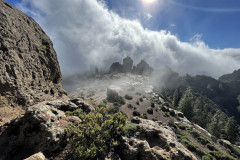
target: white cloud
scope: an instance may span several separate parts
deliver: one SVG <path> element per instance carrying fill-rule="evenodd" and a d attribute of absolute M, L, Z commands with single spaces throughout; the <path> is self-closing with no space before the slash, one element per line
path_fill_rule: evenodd
<path fill-rule="evenodd" d="M 36 20 L 50 36 L 53 42 L 58 55 L 59 61 L 64 75 L 75 73 L 95 66 L 102 67 L 109 67 L 113 61 L 119 61 L 123 58 L 128 55 L 134 59 L 136 63 L 144 59 L 155 68 L 160 68 L 166 64 L 175 70 L 183 74 L 187 73 L 192 74 L 197 74 L 206 73 L 216 77 L 224 73 L 232 72 L 235 69 L 240 68 L 240 49 L 225 49 L 221 50 L 211 49 L 203 42 L 199 39 L 193 43 L 181 42 L 177 37 L 166 31 L 151 31 L 143 28 L 140 22 L 126 19 L 120 17 L 116 14 L 108 10 L 101 1 L 93 0 L 31 0 L 23 0 L 17 7 L 29 13 L 30 11 Z"/>

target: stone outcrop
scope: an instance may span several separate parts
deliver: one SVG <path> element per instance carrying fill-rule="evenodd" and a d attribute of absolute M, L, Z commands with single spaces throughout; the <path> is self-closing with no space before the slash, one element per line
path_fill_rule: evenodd
<path fill-rule="evenodd" d="M 197 160 L 197 158 L 187 149 L 181 144 L 178 142 L 175 134 L 170 127 L 161 125 L 161 123 L 134 117 L 134 120 L 131 122 L 137 122 L 137 132 L 136 132 L 134 137 L 125 137 L 123 138 L 124 144 L 120 150 L 120 156 L 122 159 L 129 160 L 135 159 L 144 160 L 156 160 L 160 159 L 173 160 Z"/>
<path fill-rule="evenodd" d="M 110 74 L 112 72 L 123 73 L 123 66 L 118 62 L 114 62 L 110 67 L 110 72 L 109 70 Z"/>
<path fill-rule="evenodd" d="M 123 59 L 123 64 L 118 63 L 120 62 L 114 62 L 110 67 L 109 73 L 110 71 L 110 73 L 114 72 L 121 73 L 132 73 L 140 75 L 149 75 L 153 72 L 153 68 L 147 63 L 145 62 L 147 61 L 141 60 L 141 61 L 137 66 L 133 66 L 133 59 L 132 61 L 131 57 L 127 56 L 127 57 Z"/>
<path fill-rule="evenodd" d="M 145 62 L 147 61 L 141 60 L 141 61 L 139 64 L 137 64 L 136 68 L 134 65 L 133 69 L 133 73 L 135 74 L 144 75 L 148 75 L 152 73 L 153 72 L 153 68 L 149 66 L 149 64 Z"/>
<path fill-rule="evenodd" d="M 82 121 L 78 117 L 72 116 L 67 117 L 63 111 L 59 110 L 52 105 L 46 105 L 46 103 L 39 103 L 39 104 L 29 107 L 26 112 L 24 116 L 13 121 L 9 124 L 2 127 L 2 131 L 0 133 L 0 159 L 10 159 L 15 160 L 22 159 L 28 157 L 33 154 L 38 152 L 42 152 L 46 155 L 60 149 L 66 139 L 65 134 L 65 129 L 73 123 L 79 123 Z M 53 104 L 58 102 L 49 102 L 47 104 Z"/>
<path fill-rule="evenodd" d="M 56 54 L 51 41 L 49 38 L 37 23 L 32 19 L 5 1 L 4 0 L 0 0 L 0 72 L 0 107 L 7 106 L 29 106 L 37 102 L 62 96 L 66 93 L 62 90 L 61 81 L 62 83 L 62 78 Z"/>
<path fill-rule="evenodd" d="M 123 72 L 126 73 L 131 73 L 132 71 L 133 64 L 133 60 L 128 56 L 127 57 L 123 59 Z"/>

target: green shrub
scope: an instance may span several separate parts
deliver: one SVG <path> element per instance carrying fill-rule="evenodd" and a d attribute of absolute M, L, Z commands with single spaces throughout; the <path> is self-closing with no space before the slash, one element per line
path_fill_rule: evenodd
<path fill-rule="evenodd" d="M 75 159 L 80 159 L 84 160 L 91 159 L 102 159 L 107 155 L 111 148 L 118 144 L 121 136 L 122 135 L 124 134 L 124 128 L 126 124 L 126 117 L 119 112 L 111 116 L 112 115 L 107 115 L 107 113 L 106 109 L 102 107 L 103 108 L 98 108 L 96 113 L 88 113 L 90 114 L 80 116 L 82 120 L 81 124 L 77 126 L 73 126 L 71 129 L 71 133 L 73 134 L 73 154 Z"/>
<path fill-rule="evenodd" d="M 182 130 L 186 130 L 187 126 L 183 124 L 178 124 L 177 126 Z"/>
<path fill-rule="evenodd" d="M 163 115 L 165 117 L 170 117 L 170 115 L 166 112 L 164 112 Z"/>
<path fill-rule="evenodd" d="M 137 127 L 136 124 L 133 123 L 129 123 L 125 125 L 127 126 L 124 127 L 124 131 L 125 135 L 129 136 L 133 136 L 136 131 L 137 131 Z"/>
<path fill-rule="evenodd" d="M 38 48 L 40 52 L 41 51 L 45 51 L 47 48 L 47 46 L 46 45 L 43 45 Z"/>
<path fill-rule="evenodd" d="M 137 100 L 136 104 L 139 105 L 140 104 Z"/>
<path fill-rule="evenodd" d="M 80 118 L 81 119 L 85 117 L 85 114 L 82 109 L 78 109 L 74 111 L 73 112 L 69 111 L 66 112 L 66 115 L 69 116 L 76 116 Z"/>
<path fill-rule="evenodd" d="M 155 106 L 155 105 L 152 101 L 151 106 L 153 109 Z"/>
<path fill-rule="evenodd" d="M 197 142 L 198 140 L 201 144 L 205 145 L 209 143 L 209 140 L 204 136 L 200 136 L 197 138 Z"/>
<path fill-rule="evenodd" d="M 140 116 L 140 117 L 144 119 L 148 119 L 148 117 L 146 113 L 144 113 L 144 114 Z"/>
<path fill-rule="evenodd" d="M 107 109 L 108 114 L 114 114 L 118 112 L 119 112 L 119 108 L 116 106 L 109 106 Z"/>
<path fill-rule="evenodd" d="M 139 98 L 139 101 L 142 102 L 143 102 L 143 98 Z"/>
<path fill-rule="evenodd" d="M 157 121 L 157 119 L 156 118 L 152 118 L 153 121 Z"/>
<path fill-rule="evenodd" d="M 133 108 L 132 104 L 128 104 L 127 108 L 128 107 L 129 108 Z"/>
<path fill-rule="evenodd" d="M 134 110 L 133 112 L 133 116 L 139 116 L 140 118 L 140 114 L 141 115 L 139 111 Z"/>
<path fill-rule="evenodd" d="M 195 152 L 196 152 L 198 147 L 193 144 L 187 139 L 184 138 L 179 141 L 186 146 L 190 151 Z"/>
<path fill-rule="evenodd" d="M 202 160 L 212 160 L 214 158 L 212 156 L 208 154 L 209 155 L 206 155 L 202 156 Z"/>
<path fill-rule="evenodd" d="M 106 104 L 102 102 L 102 103 L 99 104 L 98 107 L 106 107 Z"/>
<path fill-rule="evenodd" d="M 233 157 L 227 154 L 217 151 L 213 151 L 209 153 L 214 156 L 217 160 L 238 160 Z"/>
<path fill-rule="evenodd" d="M 133 98 L 133 97 L 127 94 L 125 95 L 125 99 L 130 100 L 134 99 Z"/>
<path fill-rule="evenodd" d="M 209 150 L 213 151 L 217 151 L 217 149 L 215 148 L 216 147 L 211 144 L 209 143 L 206 145 Z"/>

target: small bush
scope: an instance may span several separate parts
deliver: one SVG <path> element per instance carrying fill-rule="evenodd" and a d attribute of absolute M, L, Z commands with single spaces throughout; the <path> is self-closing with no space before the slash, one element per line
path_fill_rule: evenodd
<path fill-rule="evenodd" d="M 125 99 L 130 100 L 134 99 L 133 98 L 133 97 L 127 94 L 125 95 Z"/>
<path fill-rule="evenodd" d="M 119 108 L 116 106 L 109 106 L 107 109 L 108 114 L 112 114 L 111 115 L 116 113 L 119 112 Z"/>
<path fill-rule="evenodd" d="M 136 96 L 137 95 L 141 96 L 141 93 L 140 92 L 136 92 Z"/>
<path fill-rule="evenodd" d="M 157 119 L 156 118 L 152 118 L 153 121 L 157 121 Z"/>
<path fill-rule="evenodd" d="M 210 155 L 204 155 L 203 157 L 202 155 L 202 160 L 212 160 L 214 158 Z"/>
<path fill-rule="evenodd" d="M 128 107 L 129 108 L 133 108 L 132 104 L 128 104 L 127 108 Z"/>
<path fill-rule="evenodd" d="M 102 103 L 99 104 L 98 107 L 106 107 L 106 104 L 102 102 Z"/>
<path fill-rule="evenodd" d="M 233 157 L 227 154 L 217 151 L 213 151 L 209 153 L 216 158 L 218 160 L 238 160 Z"/>
<path fill-rule="evenodd" d="M 145 112 L 142 116 L 141 114 L 141 118 L 146 119 L 148 119 L 148 117 L 146 113 Z"/>
<path fill-rule="evenodd" d="M 195 152 L 197 151 L 197 146 L 196 146 L 189 141 L 190 140 L 183 138 L 185 139 L 181 139 L 180 142 L 186 146 L 190 151 Z"/>
<path fill-rule="evenodd" d="M 205 145 L 209 143 L 209 140 L 204 136 L 200 136 L 197 138 L 197 142 L 198 140 L 201 144 Z"/>
<path fill-rule="evenodd" d="M 127 126 L 124 127 L 124 131 L 125 135 L 129 136 L 133 136 L 136 131 L 137 131 L 137 127 L 136 124 L 133 123 L 129 123 L 125 125 Z"/>
<path fill-rule="evenodd" d="M 136 104 L 137 105 L 141 104 L 137 101 Z"/>
<path fill-rule="evenodd" d="M 142 102 L 143 102 L 143 98 L 139 98 L 139 101 Z"/>
<path fill-rule="evenodd" d="M 140 115 L 141 115 L 139 111 L 134 110 L 133 112 L 133 116 L 137 116 L 140 117 Z"/>
<path fill-rule="evenodd" d="M 46 45 L 43 45 L 38 48 L 40 52 L 41 51 L 45 51 L 47 48 L 47 46 Z"/>
<path fill-rule="evenodd" d="M 151 103 L 151 107 L 154 108 L 155 106 L 155 104 L 153 103 Z"/>
<path fill-rule="evenodd" d="M 182 130 L 186 130 L 187 126 L 182 124 L 181 124 L 176 125 Z"/>
<path fill-rule="evenodd" d="M 209 150 L 213 151 L 217 151 L 217 149 L 215 148 L 216 147 L 211 144 L 209 143 L 206 145 Z"/>

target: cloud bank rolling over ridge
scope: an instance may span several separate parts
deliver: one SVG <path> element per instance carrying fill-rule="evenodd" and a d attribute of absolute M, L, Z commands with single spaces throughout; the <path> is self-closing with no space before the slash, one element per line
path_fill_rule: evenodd
<path fill-rule="evenodd" d="M 58 57 L 63 75 L 70 75 L 85 70 L 91 69 L 96 66 L 100 68 L 106 68 L 110 66 L 113 61 L 120 61 L 127 56 L 131 56 L 137 64 L 142 59 L 146 60 L 150 65 L 157 69 L 161 68 L 165 65 L 169 66 L 174 70 L 182 74 L 205 74 L 217 77 L 223 74 L 228 73 L 240 68 L 240 49 L 210 49 L 202 40 L 196 39 L 192 43 L 182 42 L 174 35 L 164 30 L 158 31 L 152 31 L 144 28 L 139 21 L 122 18 L 115 13 L 107 9 L 102 1 L 92 0 L 40 0 L 24 0 L 16 6 L 21 10 L 31 15 L 43 28 L 53 41 Z"/>

